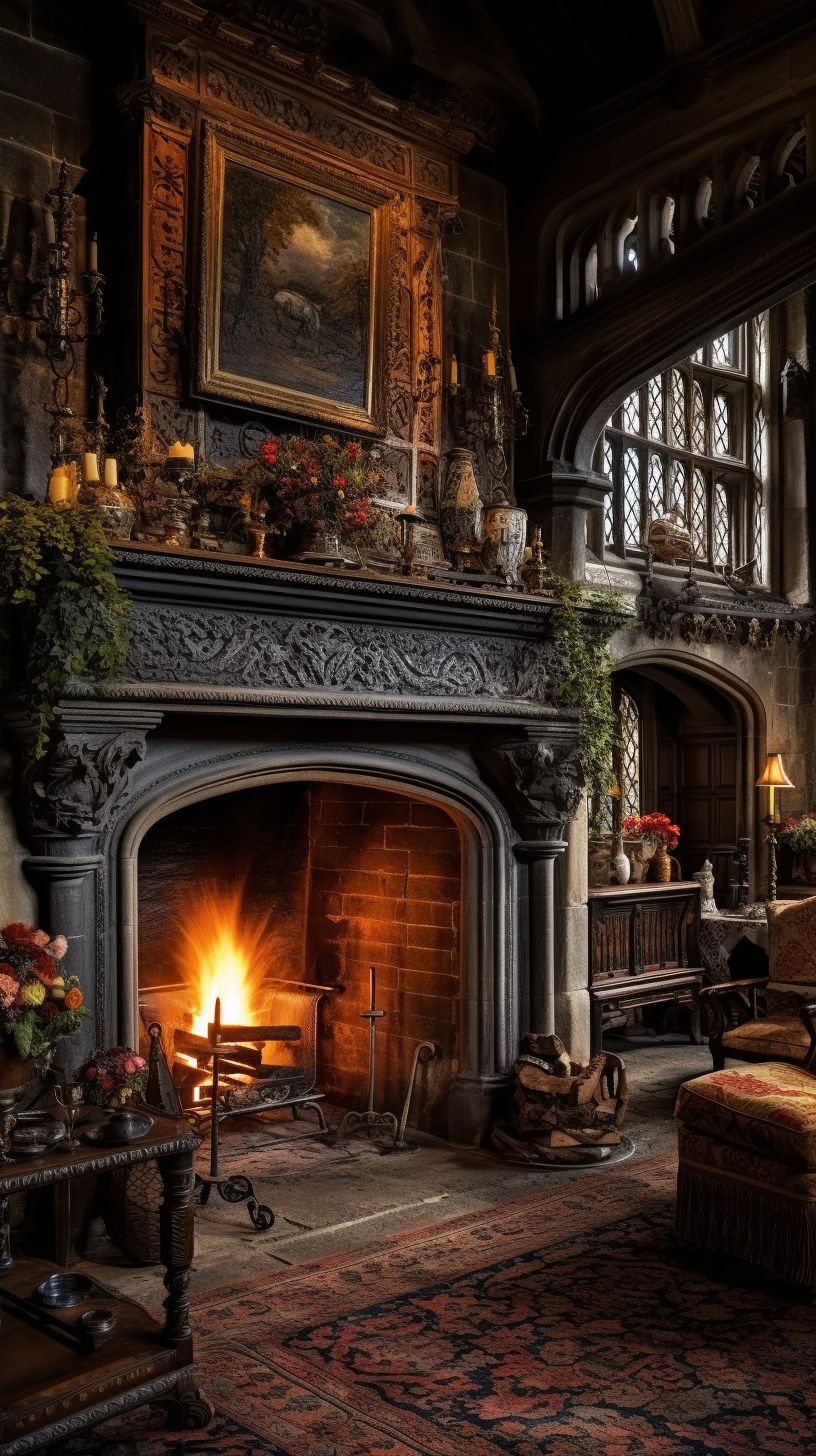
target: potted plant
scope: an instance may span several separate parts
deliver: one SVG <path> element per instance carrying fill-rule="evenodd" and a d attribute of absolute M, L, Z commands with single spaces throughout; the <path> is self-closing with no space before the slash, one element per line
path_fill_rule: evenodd
<path fill-rule="evenodd" d="M 665 814 L 654 812 L 644 816 L 630 815 L 623 821 L 623 829 L 627 834 L 647 842 L 651 849 L 650 863 L 652 876 L 659 883 L 668 883 L 671 879 L 671 863 L 668 850 L 676 848 L 680 834 L 680 828 L 671 822 Z"/>
<path fill-rule="evenodd" d="M 795 883 L 816 884 L 816 813 L 806 811 L 799 816 L 790 818 L 781 825 L 778 834 L 779 842 L 791 851 L 793 858 L 792 878 Z"/>
<path fill-rule="evenodd" d="M 21 922 L 11 922 L 0 930 L 0 1087 L 21 1086 L 43 1072 L 52 1059 L 59 1039 L 76 1031 L 87 1013 L 77 977 L 64 975 L 60 964 L 67 950 L 67 942 L 64 936 L 49 937 L 48 933 Z"/>

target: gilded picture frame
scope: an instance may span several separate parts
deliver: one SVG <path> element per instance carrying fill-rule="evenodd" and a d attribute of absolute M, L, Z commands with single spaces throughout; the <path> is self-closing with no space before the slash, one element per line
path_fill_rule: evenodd
<path fill-rule="evenodd" d="M 358 172 L 318 164 L 313 158 L 260 142 L 257 138 L 208 125 L 203 135 L 202 218 L 196 384 L 198 394 L 262 407 L 287 416 L 372 433 L 382 433 L 385 407 L 388 230 L 390 194 Z"/>

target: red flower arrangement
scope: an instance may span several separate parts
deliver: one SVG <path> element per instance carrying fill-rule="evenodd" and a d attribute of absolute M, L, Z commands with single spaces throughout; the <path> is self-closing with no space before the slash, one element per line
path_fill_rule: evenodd
<path fill-rule="evenodd" d="M 658 844 L 662 844 L 668 849 L 676 849 L 681 832 L 679 826 L 672 824 L 666 815 L 658 812 L 654 812 L 644 816 L 632 815 L 624 819 L 622 827 L 625 833 L 636 838 L 649 839 Z"/>
<path fill-rule="evenodd" d="M 85 1100 L 101 1105 L 123 1105 L 135 1095 L 140 1096 L 144 1093 L 148 1076 L 147 1062 L 129 1047 L 118 1046 L 102 1050 L 96 1050 L 80 1070 L 79 1079 L 85 1084 Z"/>
<path fill-rule="evenodd" d="M 375 526 L 376 509 L 373 505 L 373 496 L 380 482 L 380 474 L 372 454 L 356 441 L 342 442 L 327 434 L 319 440 L 309 440 L 288 436 L 263 441 L 257 461 L 246 468 L 241 479 L 260 508 L 267 506 L 266 520 L 269 532 L 285 539 L 295 540 L 311 529 L 327 531 L 348 542 Z"/>
<path fill-rule="evenodd" d="M 60 964 L 68 948 L 67 940 L 61 935 L 50 938 L 48 934 L 24 922 L 12 922 L 0 929 L 0 1035 L 8 1051 L 13 1049 L 21 1059 L 34 1058 L 41 1055 L 61 1037 L 76 1032 L 82 1019 L 88 1015 L 77 976 L 63 976 Z"/>

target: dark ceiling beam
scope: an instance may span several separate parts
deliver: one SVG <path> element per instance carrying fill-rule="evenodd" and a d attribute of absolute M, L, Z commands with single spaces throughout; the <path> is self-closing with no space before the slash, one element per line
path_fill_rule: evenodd
<path fill-rule="evenodd" d="M 584 471 L 590 470 L 596 441 L 614 409 L 631 390 L 663 368 L 694 351 L 705 339 L 731 327 L 816 280 L 816 175 L 733 222 L 641 276 L 625 284 L 577 317 L 557 326 L 546 342 L 518 365 L 533 424 L 519 461 L 522 476 L 533 479 L 552 459 Z"/>

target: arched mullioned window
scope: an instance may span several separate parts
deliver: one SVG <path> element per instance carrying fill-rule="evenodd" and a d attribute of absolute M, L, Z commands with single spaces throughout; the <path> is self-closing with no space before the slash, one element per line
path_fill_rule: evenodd
<path fill-rule="evenodd" d="M 653 378 L 627 396 L 606 427 L 598 464 L 614 483 L 604 511 L 605 549 L 625 558 L 643 556 L 649 521 L 669 511 L 677 512 L 691 532 L 696 560 L 712 568 L 735 567 L 756 556 L 755 581 L 768 583 L 768 439 L 766 401 L 768 362 L 768 315 L 762 313 L 744 325 L 709 341 L 685 360 Z"/>

